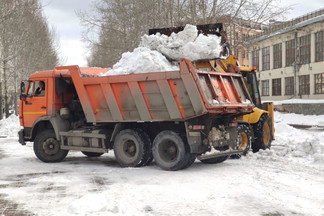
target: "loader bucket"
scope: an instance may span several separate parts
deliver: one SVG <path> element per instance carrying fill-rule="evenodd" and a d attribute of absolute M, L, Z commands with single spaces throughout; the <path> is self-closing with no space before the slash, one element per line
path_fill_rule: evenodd
<path fill-rule="evenodd" d="M 198 32 L 198 34 L 202 34 L 206 35 L 211 34 L 221 37 L 221 44 L 223 48 L 222 53 L 221 51 L 221 56 L 227 56 L 229 53 L 229 45 L 227 40 L 226 33 L 223 29 L 223 24 L 221 23 L 216 23 L 214 24 L 196 25 Z M 171 27 L 163 28 L 149 29 L 149 35 L 157 34 L 158 33 L 163 34 L 169 36 L 173 33 L 177 33 L 183 30 L 185 26 L 180 26 L 178 27 Z"/>

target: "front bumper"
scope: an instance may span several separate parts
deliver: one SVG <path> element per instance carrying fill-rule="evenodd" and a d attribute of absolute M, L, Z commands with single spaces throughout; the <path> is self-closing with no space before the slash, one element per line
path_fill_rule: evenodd
<path fill-rule="evenodd" d="M 24 129 L 21 129 L 18 133 L 19 139 L 19 143 L 22 145 L 26 145 L 24 137 Z"/>

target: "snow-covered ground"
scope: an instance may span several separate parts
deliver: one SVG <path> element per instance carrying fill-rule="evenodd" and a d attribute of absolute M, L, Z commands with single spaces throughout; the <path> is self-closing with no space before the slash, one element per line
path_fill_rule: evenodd
<path fill-rule="evenodd" d="M 210 165 L 201 163 L 197 161 L 188 169 L 175 172 L 163 171 L 153 164 L 147 167 L 137 168 L 120 168 L 116 162 L 112 153 L 107 154 L 99 158 L 93 159 L 88 158 L 77 152 L 71 152 L 63 162 L 51 164 L 41 162 L 33 155 L 32 142 L 23 147 L 18 143 L 16 133 L 19 129 L 18 118 L 13 116 L 8 119 L 0 121 L 0 136 L 8 138 L 0 138 L 0 215 L 135 215 L 267 215 L 324 215 L 324 132 L 319 130 L 299 130 L 288 125 L 289 121 L 300 119 L 300 124 L 304 121 L 324 121 L 324 116 L 308 116 L 283 114 L 276 111 L 275 116 L 276 139 L 272 144 L 271 150 L 261 151 L 255 154 L 250 153 L 245 157 L 238 160 L 228 160 L 220 164 Z"/>

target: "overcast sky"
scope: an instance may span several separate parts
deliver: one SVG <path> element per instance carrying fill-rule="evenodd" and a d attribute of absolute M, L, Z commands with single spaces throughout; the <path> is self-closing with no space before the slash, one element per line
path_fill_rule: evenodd
<path fill-rule="evenodd" d="M 61 58 L 66 59 L 62 63 L 66 65 L 75 65 L 86 66 L 87 64 L 86 60 L 87 50 L 85 44 L 81 40 L 82 27 L 79 19 L 76 14 L 76 11 L 88 11 L 95 0 L 41 0 L 42 4 L 44 8 L 45 15 L 48 19 L 50 26 L 55 28 L 55 31 L 57 35 L 57 39 L 60 46 L 59 53 Z M 290 19 L 294 18 L 319 9 L 324 8 L 324 0 L 282 0 L 281 4 L 285 6 L 289 5 L 293 5 L 293 10 L 286 17 Z"/>

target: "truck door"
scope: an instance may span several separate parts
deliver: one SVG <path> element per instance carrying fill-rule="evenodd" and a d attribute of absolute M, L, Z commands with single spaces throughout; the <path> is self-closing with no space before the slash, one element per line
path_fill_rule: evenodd
<path fill-rule="evenodd" d="M 27 92 L 26 99 L 22 102 L 23 107 L 22 112 L 23 110 L 23 117 L 24 127 L 32 127 L 35 121 L 39 118 L 47 115 L 47 96 L 48 92 L 47 87 L 47 81 L 45 80 L 36 80 L 32 81 L 29 81 L 27 88 Z"/>

